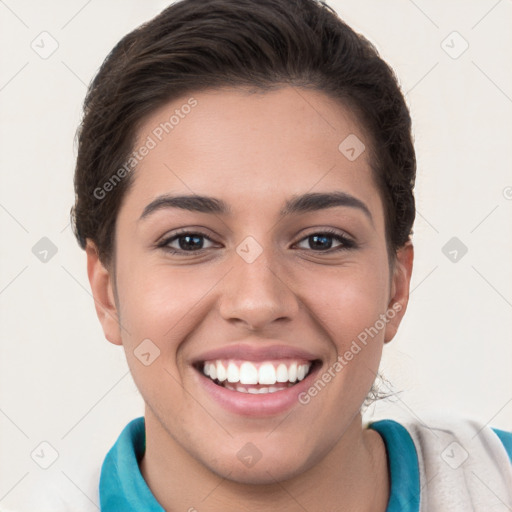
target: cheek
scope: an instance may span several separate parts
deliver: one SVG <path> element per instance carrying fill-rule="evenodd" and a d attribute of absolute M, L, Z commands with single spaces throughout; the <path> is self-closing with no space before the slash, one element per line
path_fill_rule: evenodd
<path fill-rule="evenodd" d="M 198 315 L 202 308 L 202 300 L 214 287 L 219 278 L 211 272 L 199 272 L 197 268 L 171 267 L 163 263 L 154 265 L 149 262 L 144 265 L 126 267 L 120 270 L 118 275 L 122 325 L 127 328 L 123 335 L 123 342 L 129 345 L 138 344 L 143 338 L 149 338 L 157 344 L 162 352 L 175 352 L 181 340 L 193 329 L 193 325 L 199 323 Z"/>
<path fill-rule="evenodd" d="M 181 345 L 200 323 L 204 315 L 201 300 L 218 280 L 209 275 L 205 276 L 193 269 L 188 270 L 171 268 L 167 265 L 154 265 L 144 264 L 136 268 L 127 266 L 119 271 L 121 313 L 123 346 L 132 375 L 145 400 L 157 408 L 162 417 L 170 413 L 162 409 L 168 402 L 166 396 L 172 396 L 172 413 L 179 415 L 186 401 L 186 394 L 179 383 L 183 381 L 182 366 L 180 362 Z"/>
<path fill-rule="evenodd" d="M 336 342 L 338 350 L 343 349 L 347 343 L 356 338 L 364 330 L 375 324 L 381 314 L 385 312 L 387 306 L 388 290 L 387 269 L 377 263 L 373 265 L 355 265 L 337 269 L 332 272 L 318 272 L 312 281 L 310 276 L 301 288 L 305 290 L 309 287 L 311 291 L 303 294 L 310 310 L 315 312 L 321 324 L 329 329 L 329 335 Z M 312 289 L 311 282 L 316 283 Z"/>

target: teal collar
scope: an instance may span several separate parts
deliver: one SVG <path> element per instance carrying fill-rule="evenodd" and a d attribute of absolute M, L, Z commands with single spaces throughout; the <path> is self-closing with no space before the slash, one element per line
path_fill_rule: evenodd
<path fill-rule="evenodd" d="M 386 512 L 420 512 L 420 481 L 418 457 L 414 443 L 408 431 L 400 424 L 392 420 L 380 420 L 369 425 L 369 427 L 378 432 L 384 440 L 388 459 L 388 471 L 391 483 L 390 496 Z"/>
<path fill-rule="evenodd" d="M 156 500 L 146 483 L 139 469 L 139 464 L 145 452 L 145 424 L 144 417 L 140 417 L 133 420 L 124 428 L 117 440 L 106 456 L 102 466 L 99 485 L 100 507 L 101 512 L 139 512 L 143 510 L 147 512 L 166 512 Z"/>
<path fill-rule="evenodd" d="M 124 429 L 115 443 L 106 456 L 102 466 L 99 487 L 101 512 L 141 512 L 165 512 L 161 505 L 157 502 L 146 483 L 139 469 L 139 464 L 145 452 L 145 423 L 143 416 L 131 421 Z M 413 441 L 405 428 L 394 420 L 382 420 L 370 424 L 369 428 L 376 430 L 384 439 L 388 456 L 388 467 L 391 481 L 390 498 L 386 512 L 419 512 L 420 490 L 418 460 Z"/>

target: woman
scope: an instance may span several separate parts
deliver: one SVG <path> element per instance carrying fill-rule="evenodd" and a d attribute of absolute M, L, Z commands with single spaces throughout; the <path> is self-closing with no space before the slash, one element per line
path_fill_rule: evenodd
<path fill-rule="evenodd" d="M 495 510 L 512 504 L 512 434 L 467 421 L 399 424 L 391 419 L 363 426 L 360 410 L 367 397 L 371 396 L 384 344 L 393 340 L 407 307 L 413 260 L 411 230 L 415 215 L 413 191 L 416 167 L 409 112 L 393 73 L 370 43 L 343 23 L 330 8 L 313 0 L 182 0 L 123 38 L 107 57 L 90 88 L 84 105 L 75 178 L 76 202 L 73 211 L 75 234 L 87 254 L 88 272 L 97 312 L 107 340 L 124 348 L 131 372 L 145 403 L 145 415 L 127 425 L 103 463 L 99 488 L 101 510 L 257 510 L 337 510 L 380 511 Z"/>

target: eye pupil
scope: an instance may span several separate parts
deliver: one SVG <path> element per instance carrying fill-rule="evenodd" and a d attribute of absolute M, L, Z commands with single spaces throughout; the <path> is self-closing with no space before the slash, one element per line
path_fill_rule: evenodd
<path fill-rule="evenodd" d="M 326 248 L 328 249 L 332 247 L 332 236 L 328 235 L 311 235 L 309 238 L 311 243 L 313 247 Z M 330 243 L 327 242 L 327 247 L 325 246 L 326 242 L 325 241 L 330 239 Z M 322 241 L 319 245 L 318 240 Z"/>
<path fill-rule="evenodd" d="M 201 249 L 203 244 L 202 241 L 202 236 L 196 235 L 184 235 L 180 237 L 179 238 L 179 243 L 180 249 L 184 250 L 191 249 Z M 199 241 L 199 247 L 190 242 L 192 240 Z M 187 239 L 186 240 L 185 244 L 181 242 L 185 239 Z"/>

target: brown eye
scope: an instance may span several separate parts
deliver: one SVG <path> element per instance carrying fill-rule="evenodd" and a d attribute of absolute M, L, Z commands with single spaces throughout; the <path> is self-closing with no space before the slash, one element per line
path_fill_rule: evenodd
<path fill-rule="evenodd" d="M 186 253 L 201 252 L 210 247 L 204 247 L 204 240 L 212 241 L 208 236 L 203 233 L 197 232 L 181 232 L 165 239 L 157 246 L 168 252 L 173 253 Z M 174 243 L 174 246 L 170 245 Z"/>
<path fill-rule="evenodd" d="M 310 246 L 308 247 L 300 247 L 302 248 L 314 250 L 316 252 L 332 252 L 350 249 L 355 247 L 355 243 L 346 237 L 334 231 L 322 231 L 324 232 L 313 233 L 302 239 L 300 243 L 304 241 Z M 333 239 L 340 243 L 333 248 Z"/>

